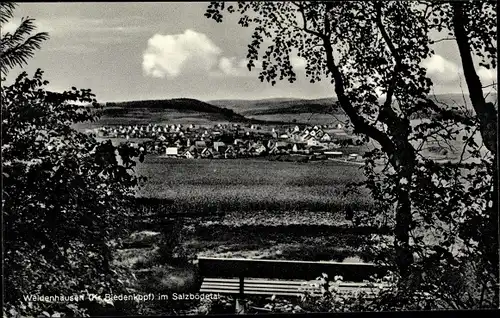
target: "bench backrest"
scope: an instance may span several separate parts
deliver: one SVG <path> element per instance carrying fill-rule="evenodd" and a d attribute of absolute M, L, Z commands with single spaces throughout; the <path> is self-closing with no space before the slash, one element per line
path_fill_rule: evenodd
<path fill-rule="evenodd" d="M 374 264 L 366 263 L 315 262 L 307 261 L 272 260 L 252 259 L 219 258 L 199 258 L 199 266 L 201 277 L 216 277 L 227 278 L 240 277 L 290 279 L 313 280 L 325 272 L 331 280 L 336 275 L 341 275 L 346 282 L 361 282 L 376 274 L 379 278 L 387 272 Z"/>

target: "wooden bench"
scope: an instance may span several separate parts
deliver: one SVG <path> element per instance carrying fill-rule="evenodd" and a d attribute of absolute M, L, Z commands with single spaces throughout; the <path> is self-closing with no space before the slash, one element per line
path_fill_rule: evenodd
<path fill-rule="evenodd" d="M 198 258 L 198 264 L 203 281 L 200 289 L 201 293 L 216 293 L 234 295 L 241 299 L 244 295 L 271 295 L 291 297 L 302 296 L 306 291 L 312 296 L 321 296 L 321 283 L 315 279 L 323 274 L 327 274 L 331 284 L 336 275 L 343 276 L 343 281 L 336 284 L 338 293 L 356 293 L 363 291 L 372 296 L 376 295 L 377 287 L 385 287 L 385 284 L 372 284 L 365 282 L 373 275 L 380 277 L 385 276 L 385 270 L 373 264 L 363 263 L 320 262 L 302 261 L 247 259 L 224 258 Z"/>

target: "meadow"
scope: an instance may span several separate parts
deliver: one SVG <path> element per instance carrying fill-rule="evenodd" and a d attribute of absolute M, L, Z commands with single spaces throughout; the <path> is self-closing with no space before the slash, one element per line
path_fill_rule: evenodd
<path fill-rule="evenodd" d="M 322 161 L 305 163 L 270 161 L 266 159 L 238 159 L 196 160 L 176 159 L 148 156 L 144 162 L 136 167 L 136 173 L 149 179 L 137 192 L 137 196 L 170 199 L 179 211 L 200 211 L 220 213 L 235 212 L 251 213 L 255 211 L 264 211 L 276 214 L 293 211 L 306 213 L 310 211 L 342 212 L 347 205 L 357 209 L 368 209 L 372 204 L 369 195 L 343 194 L 347 184 L 362 181 L 363 175 L 360 166 L 340 162 Z"/>

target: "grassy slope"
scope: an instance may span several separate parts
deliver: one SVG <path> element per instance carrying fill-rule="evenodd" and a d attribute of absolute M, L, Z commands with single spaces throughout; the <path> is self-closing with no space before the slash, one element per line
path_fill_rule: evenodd
<path fill-rule="evenodd" d="M 243 116 L 235 113 L 229 109 L 215 106 L 195 99 L 179 98 L 180 99 L 160 100 L 151 100 L 120 102 L 106 104 L 103 110 L 101 118 L 97 122 L 91 123 L 83 123 L 74 126 L 80 130 L 90 129 L 106 125 L 112 126 L 117 125 L 142 125 L 151 123 L 164 124 L 183 124 L 190 123 L 200 125 L 212 125 L 218 123 L 245 122 L 249 121 Z"/>
<path fill-rule="evenodd" d="M 261 115 L 282 114 L 291 113 L 295 114 L 302 113 L 309 113 L 313 112 L 318 113 L 324 113 L 333 103 L 336 99 L 330 98 L 308 100 L 310 99 L 295 99 L 277 98 L 275 99 L 253 100 L 219 100 L 209 101 L 209 103 L 234 110 L 234 111 L 246 116 L 249 115 Z"/>

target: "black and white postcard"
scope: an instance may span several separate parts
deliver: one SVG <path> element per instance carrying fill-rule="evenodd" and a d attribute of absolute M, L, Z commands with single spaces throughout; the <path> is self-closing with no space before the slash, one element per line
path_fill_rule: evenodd
<path fill-rule="evenodd" d="M 284 313 L 291 314 L 499 309 L 498 111 L 497 94 L 497 1 L 366 1 L 132 2 L 73 2 L 1 3 L 2 210 L 4 302 L 3 317 L 243 315 Z"/>

